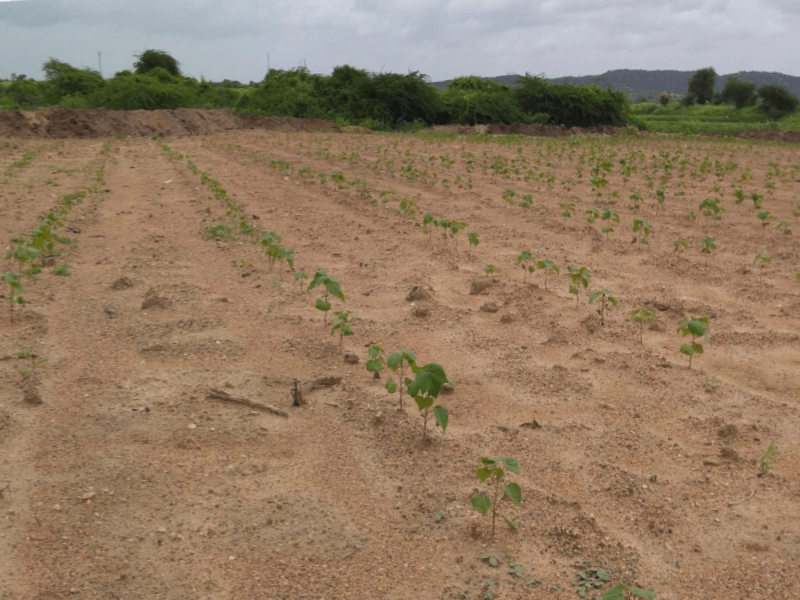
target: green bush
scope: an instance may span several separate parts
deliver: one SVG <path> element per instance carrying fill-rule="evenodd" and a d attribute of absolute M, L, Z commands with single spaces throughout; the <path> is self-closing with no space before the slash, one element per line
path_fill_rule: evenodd
<path fill-rule="evenodd" d="M 96 92 L 93 99 L 95 106 L 102 106 L 110 110 L 132 110 L 175 109 L 183 107 L 194 107 L 198 105 L 197 93 L 185 79 L 179 84 L 164 83 L 149 75 L 121 75 L 109 80 L 104 88 Z"/>
<path fill-rule="evenodd" d="M 707 104 L 712 102 L 714 95 L 714 86 L 717 75 L 713 67 L 708 67 L 695 72 L 688 82 L 688 95 L 692 96 L 695 102 L 699 104 Z"/>
<path fill-rule="evenodd" d="M 728 78 L 720 95 L 721 103 L 729 104 L 733 103 L 737 109 L 755 105 L 756 101 L 756 84 L 746 81 L 740 80 L 735 77 Z"/>
<path fill-rule="evenodd" d="M 629 116 L 630 100 L 626 93 L 601 88 L 597 85 L 581 86 L 559 85 L 548 83 L 542 78 L 527 74 L 518 80 L 514 93 L 522 110 L 530 114 L 547 112 L 550 116 L 551 122 L 563 124 L 567 127 L 587 127 L 603 125 L 621 125 L 631 120 Z"/>
<path fill-rule="evenodd" d="M 761 101 L 760 108 L 770 119 L 777 120 L 787 114 L 795 112 L 800 102 L 797 97 L 792 94 L 783 86 L 776 84 L 768 84 L 760 87 L 757 94 Z"/>
<path fill-rule="evenodd" d="M 531 117 L 524 112 L 509 88 L 505 85 L 491 81 L 486 81 L 476 76 L 455 78 L 443 93 L 442 97 L 444 108 L 448 116 L 449 122 L 468 125 L 487 124 L 510 124 L 518 122 L 525 123 L 531 122 Z"/>
<path fill-rule="evenodd" d="M 145 74 L 156 68 L 161 68 L 171 75 L 179 78 L 181 74 L 178 61 L 165 51 L 149 49 L 137 55 L 134 55 L 137 59 L 134 65 L 134 69 L 137 74 Z"/>

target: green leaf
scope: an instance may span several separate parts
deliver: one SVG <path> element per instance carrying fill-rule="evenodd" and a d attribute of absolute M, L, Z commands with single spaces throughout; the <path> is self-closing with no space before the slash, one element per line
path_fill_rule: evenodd
<path fill-rule="evenodd" d="M 628 588 L 623 584 L 618 584 L 618 585 L 606 591 L 600 598 L 600 600 L 625 600 L 624 595 L 624 590 Z"/>
<path fill-rule="evenodd" d="M 650 589 L 642 589 L 633 587 L 635 588 L 629 588 L 629 592 L 634 596 L 648 600 L 656 600 L 656 594 Z"/>
<path fill-rule="evenodd" d="M 693 352 L 694 353 L 699 354 L 703 354 L 703 346 L 700 344 L 695 342 L 691 344 Z"/>
<path fill-rule="evenodd" d="M 315 303 L 315 307 L 319 310 L 323 311 L 327 311 L 331 309 L 331 304 L 321 299 L 317 299 Z"/>
<path fill-rule="evenodd" d="M 492 474 L 493 470 L 486 467 L 482 467 L 476 470 L 476 474 L 481 482 L 485 482 Z"/>
<path fill-rule="evenodd" d="M 395 381 L 390 377 L 389 377 L 385 383 L 385 387 L 389 393 L 394 393 L 397 391 L 398 387 Z"/>
<path fill-rule="evenodd" d="M 478 493 L 472 496 L 471 501 L 472 506 L 480 513 L 485 516 L 492 508 L 492 504 L 490 500 L 482 494 Z M 495 560 L 495 564 L 492 566 L 496 566 L 496 557 Z M 491 557 L 490 559 L 489 559 L 491 564 Z"/>
<path fill-rule="evenodd" d="M 505 488 L 505 495 L 508 496 L 518 507 L 520 504 L 522 499 L 520 486 L 516 483 L 508 483 Z"/>
<path fill-rule="evenodd" d="M 414 396 L 414 398 L 416 403 L 418 407 L 420 412 L 424 411 L 426 409 L 430 408 L 434 403 L 434 398 L 429 396 L 425 397 L 418 394 Z"/>
<path fill-rule="evenodd" d="M 692 356 L 695 352 L 691 344 L 682 344 L 680 348 L 680 352 L 688 356 Z"/>
<path fill-rule="evenodd" d="M 373 359 L 366 361 L 366 369 L 371 372 L 380 372 L 383 368 L 383 361 L 380 359 Z"/>
<path fill-rule="evenodd" d="M 520 468 L 517 459 L 510 457 L 504 457 L 501 459 L 505 465 L 507 469 L 513 473 L 518 474 L 520 473 Z"/>
<path fill-rule="evenodd" d="M 699 320 L 691 320 L 688 324 L 688 329 L 691 334 L 697 337 L 701 337 L 706 334 L 707 325 Z"/>
<path fill-rule="evenodd" d="M 444 407 L 440 406 L 435 406 L 433 410 L 436 421 L 442 429 L 443 433 L 445 433 L 449 422 L 449 413 Z"/>

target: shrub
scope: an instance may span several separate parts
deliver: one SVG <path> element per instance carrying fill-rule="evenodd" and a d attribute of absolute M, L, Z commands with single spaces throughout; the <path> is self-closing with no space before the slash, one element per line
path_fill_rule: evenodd
<path fill-rule="evenodd" d="M 688 82 L 688 95 L 692 96 L 698 104 L 707 104 L 713 102 L 714 86 L 717 75 L 713 67 L 708 67 L 695 72 Z"/>
<path fill-rule="evenodd" d="M 783 86 L 775 84 L 769 84 L 760 87 L 757 94 L 761 101 L 760 108 L 769 118 L 777 120 L 786 114 L 795 112 L 800 102 L 790 91 Z"/>
<path fill-rule="evenodd" d="M 153 69 L 159 67 L 163 69 L 173 76 L 180 77 L 181 73 L 178 61 L 165 51 L 159 50 L 148 49 L 137 55 L 134 55 L 137 59 L 134 65 L 134 69 L 137 74 L 144 74 L 149 72 Z"/>
<path fill-rule="evenodd" d="M 756 84 L 746 81 L 742 81 L 735 77 L 728 78 L 720 95 L 720 99 L 722 103 L 732 103 L 739 109 L 749 106 L 753 106 L 756 102 Z"/>

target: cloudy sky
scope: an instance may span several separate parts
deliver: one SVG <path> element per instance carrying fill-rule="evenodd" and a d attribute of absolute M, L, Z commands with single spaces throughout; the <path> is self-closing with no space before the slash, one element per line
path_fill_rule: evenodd
<path fill-rule="evenodd" d="M 132 66 L 134 54 L 149 48 L 166 50 L 179 60 L 185 74 L 217 81 L 227 78 L 247 82 L 264 78 L 269 54 L 271 68 L 290 69 L 304 63 L 314 73 L 329 74 L 334 66 L 346 64 L 371 71 L 423 72 L 436 81 L 472 74 L 487 76 L 529 72 L 549 77 L 593 75 L 614 69 L 691 70 L 712 66 L 719 75 L 751 69 L 800 76 L 800 0 L 339 0 L 0 0 L 0 77 L 8 78 L 12 72 L 42 79 L 41 64 L 52 56 L 78 67 L 98 68 L 98 51 L 102 51 L 102 73 L 107 77 Z"/>

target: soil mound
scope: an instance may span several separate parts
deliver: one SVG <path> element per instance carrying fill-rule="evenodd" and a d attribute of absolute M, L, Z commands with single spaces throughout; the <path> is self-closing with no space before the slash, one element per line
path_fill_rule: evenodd
<path fill-rule="evenodd" d="M 288 117 L 267 117 L 250 114 L 240 114 L 224 109 L 195 109 L 114 111 L 103 109 L 72 109 L 64 107 L 52 107 L 41 111 L 31 112 L 0 110 L 0 138 L 95 138 L 121 135 L 136 138 L 156 135 L 177 137 L 213 134 L 223 130 L 262 129 L 277 131 L 342 131 L 341 127 L 329 120 Z M 558 137 L 596 135 L 614 135 L 624 131 L 622 127 L 611 126 L 562 128 L 549 125 L 516 123 L 511 125 L 446 125 L 430 127 L 430 131 L 455 133 L 459 135 L 482 134 L 503 135 L 516 134 L 541 137 Z M 702 133 L 698 135 L 800 143 L 800 132 L 775 130 L 747 130 L 735 136 L 723 133 Z M 345 131 L 368 134 L 368 129 L 352 126 Z M 658 135 L 651 132 L 639 132 L 639 136 Z"/>
<path fill-rule="evenodd" d="M 0 110 L 0 137 L 25 138 L 92 138 L 119 135 L 134 137 L 208 135 L 224 130 L 249 129 L 264 129 L 278 131 L 298 131 L 341 130 L 339 126 L 330 121 L 319 119 L 302 119 L 291 117 L 265 117 L 258 115 L 240 114 L 224 109 L 197 109 L 114 111 L 103 109 L 71 109 L 63 107 L 52 107 L 40 112 L 6 111 Z"/>

